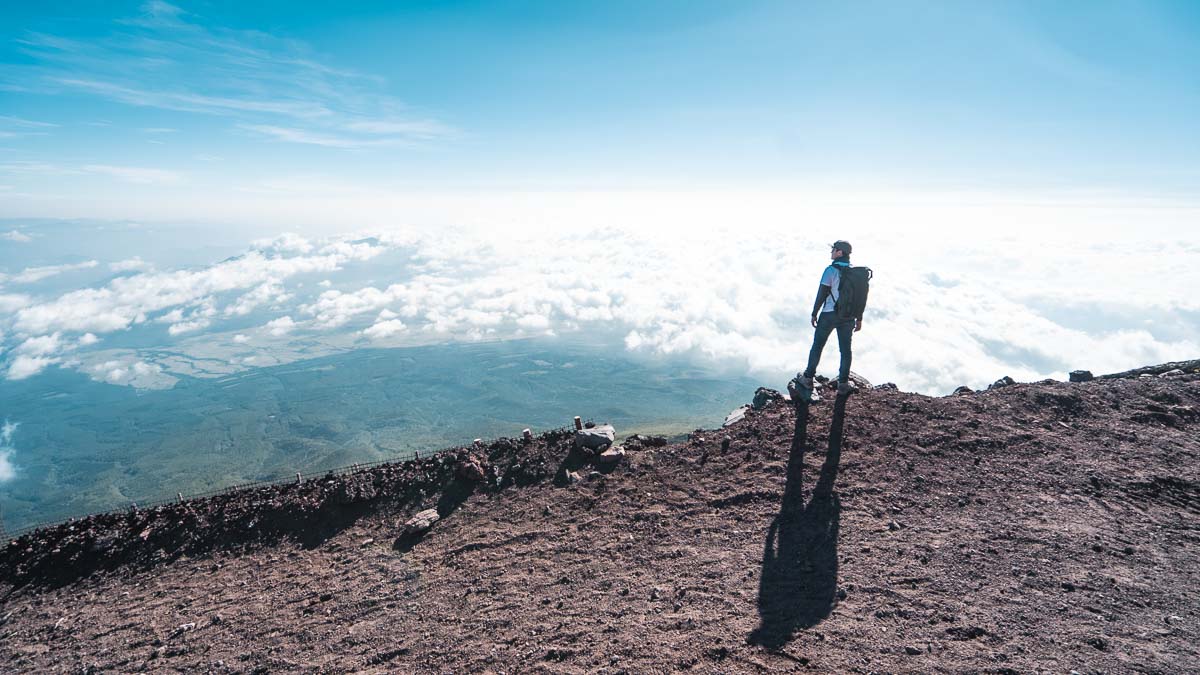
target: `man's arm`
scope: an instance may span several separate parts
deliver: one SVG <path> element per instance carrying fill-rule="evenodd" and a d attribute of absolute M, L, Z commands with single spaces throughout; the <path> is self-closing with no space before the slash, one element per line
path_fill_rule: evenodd
<path fill-rule="evenodd" d="M 831 294 L 832 290 L 831 286 L 826 284 L 821 284 L 819 287 L 816 300 L 813 307 L 811 319 L 811 324 L 815 327 L 824 302 Z"/>

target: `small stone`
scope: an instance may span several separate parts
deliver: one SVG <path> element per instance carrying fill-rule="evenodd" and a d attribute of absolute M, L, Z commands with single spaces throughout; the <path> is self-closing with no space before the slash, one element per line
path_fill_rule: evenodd
<path fill-rule="evenodd" d="M 922 650 L 912 645 L 908 645 L 904 647 L 905 654 L 910 655 L 920 655 L 922 652 Z"/>
<path fill-rule="evenodd" d="M 577 472 L 571 471 L 566 473 L 566 479 L 569 484 L 574 484 L 579 483 L 582 479 L 580 475 Z"/>
<path fill-rule="evenodd" d="M 1094 376 L 1090 371 L 1084 370 L 1076 370 L 1069 373 L 1069 381 L 1077 383 L 1080 382 L 1087 382 L 1093 380 Z"/>
<path fill-rule="evenodd" d="M 406 522 L 403 526 L 404 533 L 409 535 L 413 534 L 422 533 L 430 529 L 440 518 L 436 509 L 428 509 L 418 513 Z"/>
<path fill-rule="evenodd" d="M 364 539 L 361 543 L 360 546 L 365 547 L 370 545 L 374 543 L 374 538 L 366 538 L 368 539 Z"/>
<path fill-rule="evenodd" d="M 1169 378 L 1178 377 L 1186 375 L 1185 371 L 1181 369 L 1175 369 L 1163 373 L 1159 376 L 1165 378 Z"/>
<path fill-rule="evenodd" d="M 613 446 L 603 452 L 597 456 L 597 461 L 603 464 L 615 464 L 620 462 L 625 456 L 625 450 L 623 446 Z"/>
<path fill-rule="evenodd" d="M 876 386 L 874 389 L 882 391 L 898 391 L 898 387 L 895 383 L 888 382 Z"/>
<path fill-rule="evenodd" d="M 603 478 L 603 474 L 598 471 L 590 471 L 588 474 L 588 480 L 591 481 Z"/>
<path fill-rule="evenodd" d="M 887 526 L 890 531 L 896 531 L 900 530 L 903 526 L 895 520 L 892 520 L 888 522 Z"/>

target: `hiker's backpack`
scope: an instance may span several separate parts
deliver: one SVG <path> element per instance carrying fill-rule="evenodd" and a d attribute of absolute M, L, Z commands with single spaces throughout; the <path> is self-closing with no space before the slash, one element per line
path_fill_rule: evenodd
<path fill-rule="evenodd" d="M 874 272 L 868 267 L 844 267 L 838 265 L 839 277 L 838 296 L 835 306 L 835 311 L 838 317 L 844 319 L 857 319 L 861 318 L 865 310 L 869 289 L 869 285 Z"/>

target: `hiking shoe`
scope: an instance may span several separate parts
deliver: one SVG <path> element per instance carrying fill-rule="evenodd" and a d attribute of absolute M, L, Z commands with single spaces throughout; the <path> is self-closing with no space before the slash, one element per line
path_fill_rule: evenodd
<path fill-rule="evenodd" d="M 839 382 L 837 386 L 837 394 L 840 396 L 847 396 L 853 393 L 857 388 L 850 382 Z"/>
<path fill-rule="evenodd" d="M 813 387 L 813 378 L 804 377 L 802 374 L 797 374 L 788 384 L 788 391 L 792 398 L 793 402 L 800 402 L 811 403 L 817 400 Z"/>

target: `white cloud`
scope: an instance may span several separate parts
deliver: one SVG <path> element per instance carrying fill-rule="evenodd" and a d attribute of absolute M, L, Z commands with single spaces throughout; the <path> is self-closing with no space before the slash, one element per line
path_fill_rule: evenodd
<path fill-rule="evenodd" d="M 10 362 L 6 377 L 11 380 L 23 380 L 40 372 L 50 365 L 57 363 L 60 359 L 46 357 L 19 355 Z"/>
<path fill-rule="evenodd" d="M 264 327 L 270 334 L 277 337 L 285 335 L 293 330 L 297 324 L 290 316 L 285 316 L 268 322 Z"/>
<path fill-rule="evenodd" d="M 255 240 L 251 245 L 255 248 L 283 253 L 308 254 L 314 250 L 315 244 L 302 236 L 288 232 L 272 238 Z"/>
<path fill-rule="evenodd" d="M 100 340 L 97 336 L 92 333 L 86 333 L 79 337 L 78 344 L 81 346 L 90 346 L 96 344 Z"/>
<path fill-rule="evenodd" d="M 0 483 L 11 481 L 15 477 L 17 472 L 15 466 L 12 462 L 12 456 L 16 450 L 12 447 L 13 437 L 19 425 L 6 419 L 2 427 L 0 427 Z"/>
<path fill-rule="evenodd" d="M 365 336 L 374 340 L 386 339 L 404 331 L 406 327 L 403 322 L 397 319 L 392 319 L 381 321 L 362 331 Z"/>
<path fill-rule="evenodd" d="M 146 388 L 159 386 L 159 382 L 163 375 L 163 368 L 157 364 L 152 364 L 136 359 L 124 358 L 126 359 L 113 359 L 89 365 L 84 368 L 93 378 L 99 381 L 121 386 L 130 385 Z"/>
<path fill-rule="evenodd" d="M 136 271 L 145 271 L 153 268 L 152 264 L 144 260 L 139 256 L 134 256 L 130 258 L 120 261 L 109 263 L 109 268 L 113 271 L 117 272 Z"/>
<path fill-rule="evenodd" d="M 80 263 L 26 268 L 21 272 L 11 277 L 10 282 L 25 284 L 32 283 L 67 272 L 93 268 L 98 265 L 98 261 L 93 260 Z"/>
<path fill-rule="evenodd" d="M 197 331 L 206 328 L 212 324 L 210 320 L 202 318 L 194 320 L 176 323 L 168 327 L 168 334 L 172 336 Z"/>
<path fill-rule="evenodd" d="M 27 243 L 33 240 L 29 235 L 15 229 L 7 232 L 0 233 L 0 239 L 21 243 Z"/>
<path fill-rule="evenodd" d="M 46 335 L 28 338 L 13 351 L 18 354 L 23 354 L 31 356 L 46 356 L 55 354 L 63 348 L 63 344 L 61 338 L 61 334 L 56 332 L 50 335 Z"/>
<path fill-rule="evenodd" d="M 249 336 L 242 334 L 235 334 L 232 339 L 233 343 L 243 344 L 248 343 L 250 340 Z"/>
<path fill-rule="evenodd" d="M 52 301 L 29 305 L 16 311 L 16 329 L 29 333 L 46 333 L 58 330 L 87 331 L 102 333 L 126 329 L 146 316 L 170 308 L 180 309 L 201 304 L 209 305 L 204 314 L 211 317 L 215 311 L 211 298 L 225 293 L 267 285 L 272 290 L 291 276 L 307 273 L 330 273 L 349 263 L 369 260 L 385 250 L 387 246 L 370 243 L 333 242 L 323 244 L 311 255 L 292 256 L 274 255 L 269 257 L 258 250 L 197 270 L 149 272 L 114 279 L 102 288 L 87 288 L 67 293 Z M 184 318 L 182 313 L 171 315 L 171 322 Z"/>
<path fill-rule="evenodd" d="M 0 293 L 0 314 L 12 313 L 29 305 L 32 301 L 31 296 L 20 294 L 6 294 Z"/>

